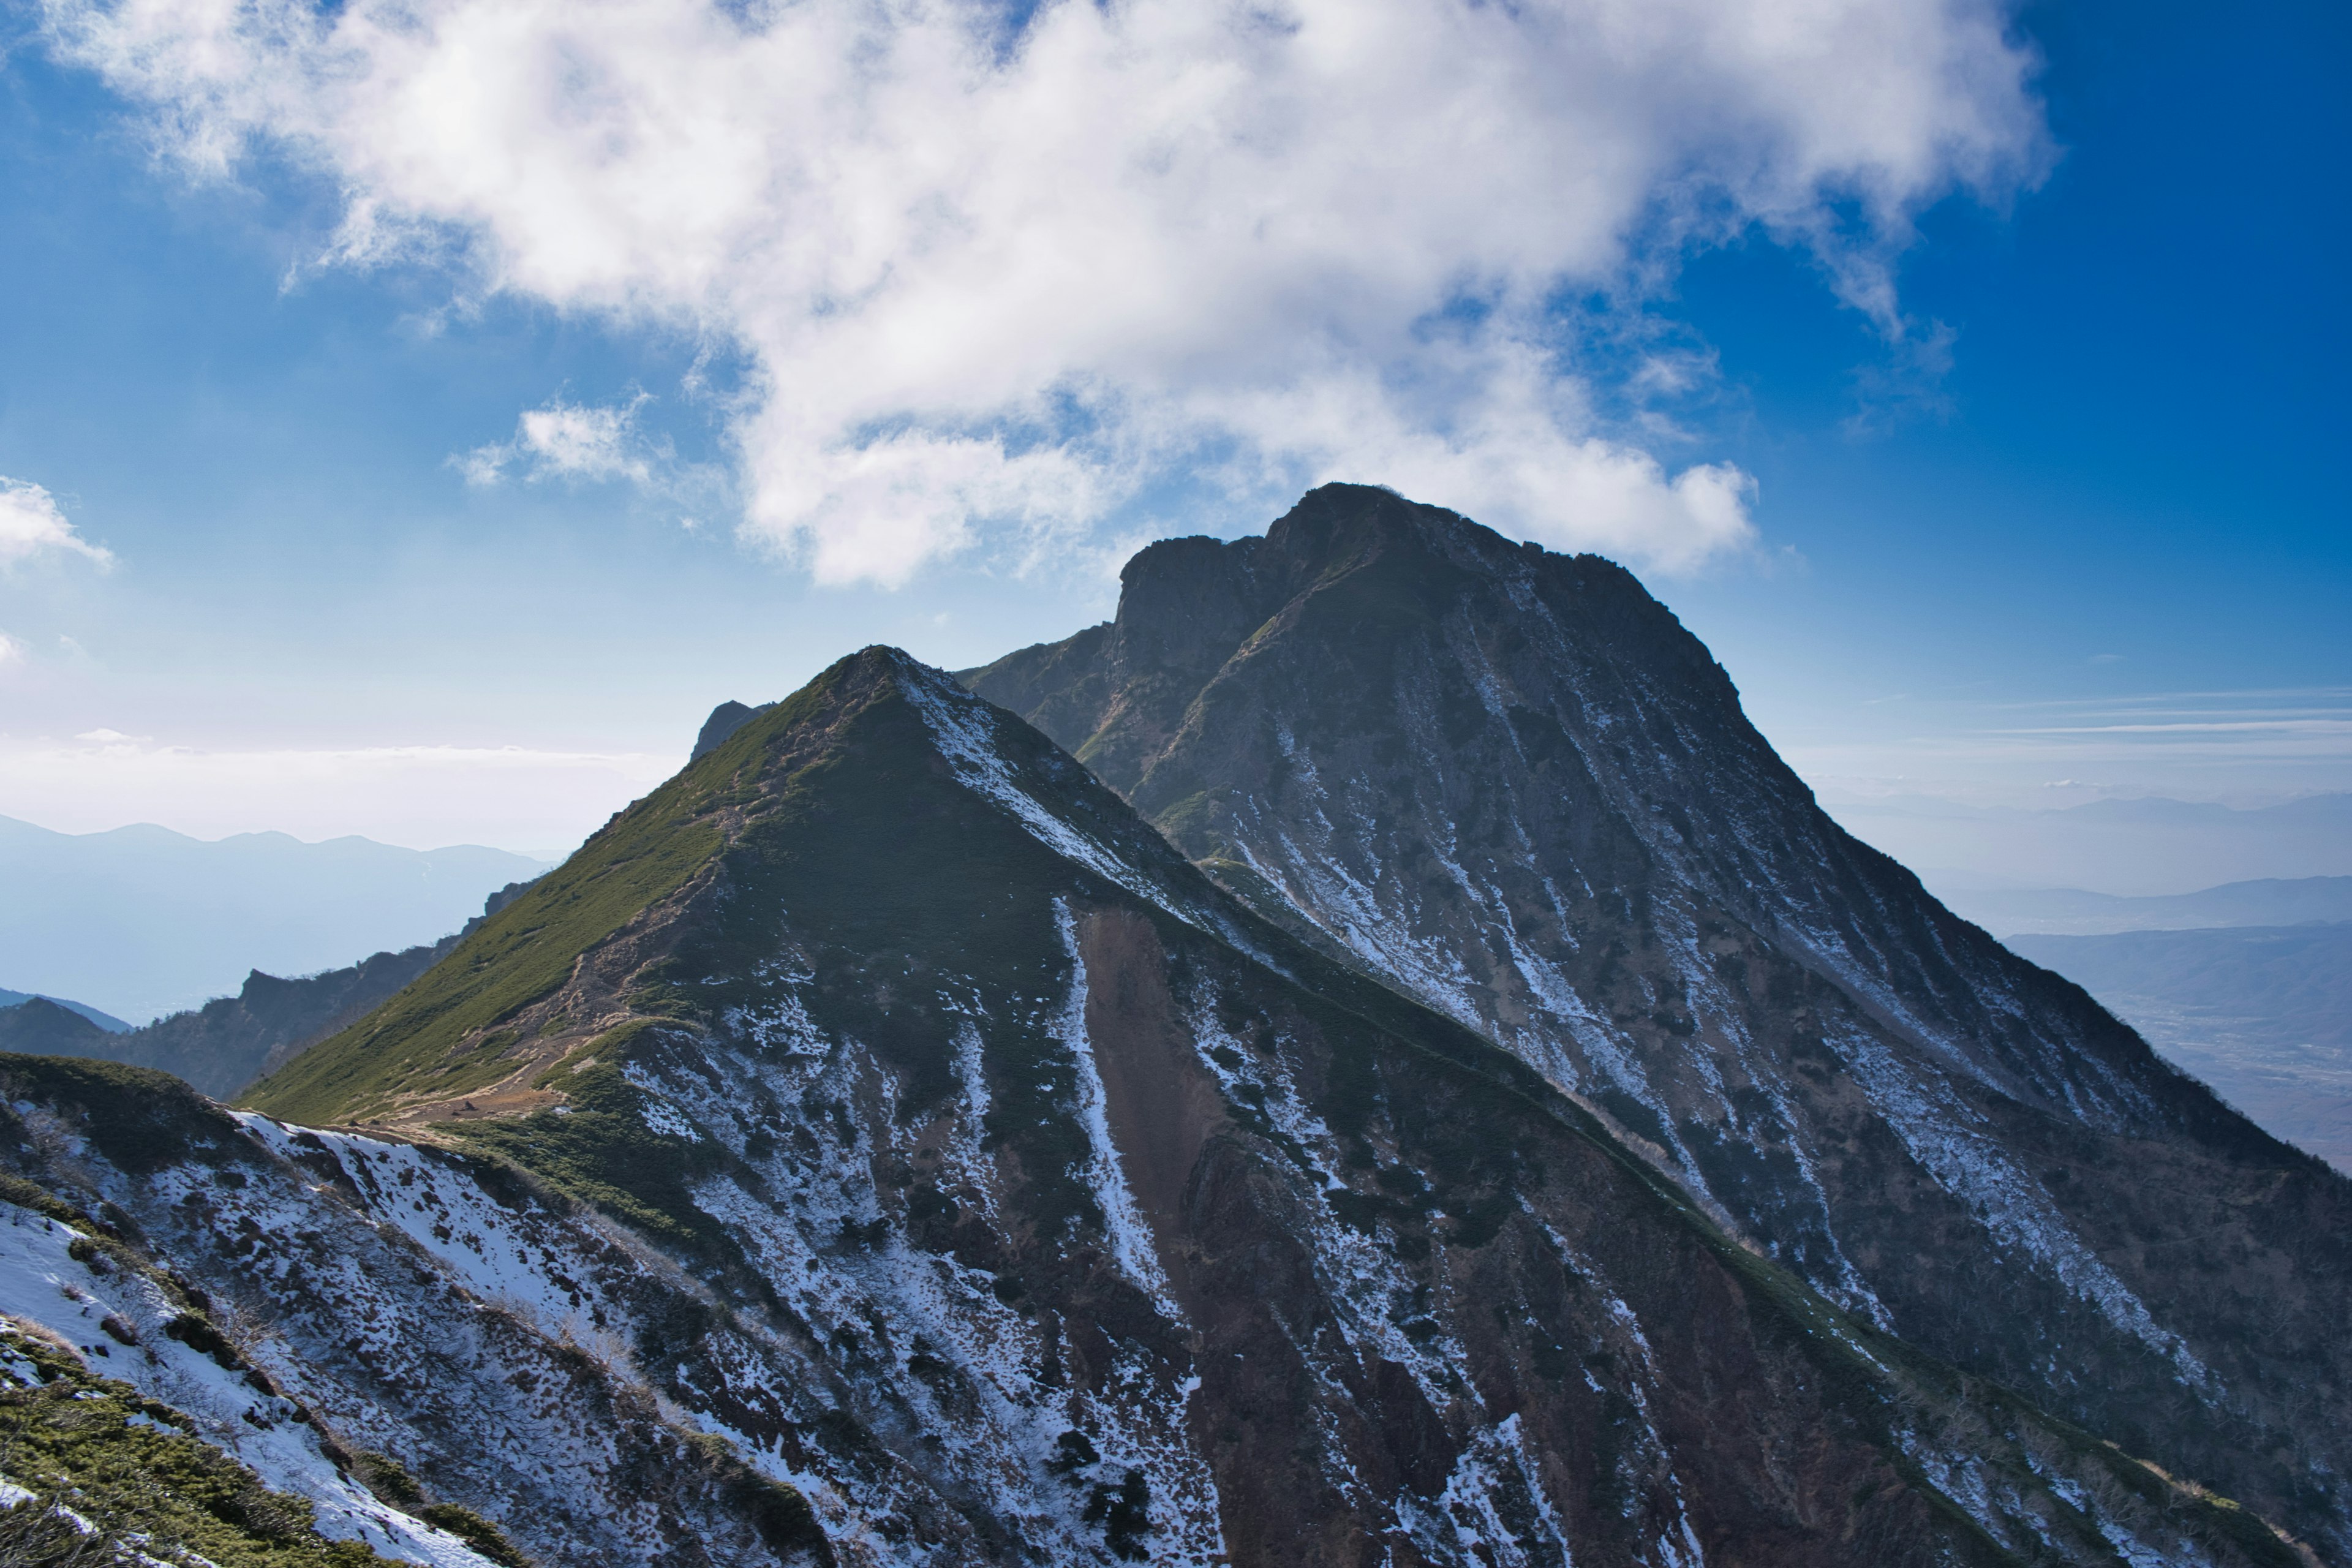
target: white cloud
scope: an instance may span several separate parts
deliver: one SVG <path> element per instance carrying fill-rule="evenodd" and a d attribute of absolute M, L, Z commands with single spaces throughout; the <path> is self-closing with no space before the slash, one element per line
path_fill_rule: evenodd
<path fill-rule="evenodd" d="M 37 484 L 0 476 L 0 570 L 49 552 L 78 553 L 104 568 L 113 564 L 112 552 L 82 538 L 66 517 L 49 491 Z"/>
<path fill-rule="evenodd" d="M 601 407 L 567 404 L 560 399 L 521 414 L 512 440 L 475 448 L 456 460 L 470 484 L 494 485 L 512 468 L 531 480 L 553 478 L 589 481 L 627 480 L 642 486 L 653 483 L 655 460 L 662 455 L 643 440 L 636 428 L 637 410 L 646 399 L 643 395 L 629 403 Z"/>
<path fill-rule="evenodd" d="M 2008 37 L 2000 0 L 1047 0 L 1016 36 L 980 0 L 47 0 L 56 37 L 157 115 L 168 145 L 200 166 L 227 171 L 256 141 L 313 161 L 352 194 L 337 258 L 359 265 L 462 257 L 482 287 L 700 334 L 741 354 L 751 375 L 731 415 L 749 538 L 804 558 L 821 579 L 899 581 L 924 561 L 992 537 L 1029 556 L 1057 550 L 1124 499 L 1205 467 L 1265 495 L 1328 472 L 1382 480 L 1507 529 L 1672 568 L 1748 541 L 1748 480 L 1719 466 L 1671 470 L 1595 418 L 1551 299 L 1661 284 L 1686 247 L 1756 226 L 1816 254 L 1841 296 L 1902 337 L 1888 268 L 1919 208 L 1959 183 L 1997 197 L 2034 175 L 2047 153 L 2027 52 Z M 560 404 L 485 464 L 626 478 L 627 449 Z"/>
<path fill-rule="evenodd" d="M 25 645 L 19 640 L 4 632 L 0 632 L 0 668 L 22 661 L 26 656 Z"/>

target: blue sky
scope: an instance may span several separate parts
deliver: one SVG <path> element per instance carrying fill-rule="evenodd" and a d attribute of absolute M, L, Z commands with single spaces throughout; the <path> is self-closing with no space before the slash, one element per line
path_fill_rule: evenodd
<path fill-rule="evenodd" d="M 779 696 L 845 650 L 879 640 L 957 666 L 1101 618 L 1126 549 L 1158 533 L 1255 531 L 1318 477 L 1382 480 L 1517 534 L 1622 556 L 1717 649 L 1765 730 L 1832 798 L 1906 791 L 2027 805 L 2140 792 L 2251 802 L 2352 786 L 2352 543 L 2344 484 L 2347 21 L 2336 6 L 1967 5 L 1884 0 L 1796 52 L 1742 19 L 1776 9 L 1682 3 L 1679 37 L 1605 38 L 1577 0 L 1527 34 L 1434 0 L 1299 12 L 1275 42 L 1132 14 L 1046 7 L 996 75 L 907 36 L 898 79 L 853 79 L 854 6 L 814 5 L 801 34 L 735 37 L 682 1 L 608 0 L 565 39 L 595 90 L 539 101 L 497 73 L 480 7 L 438 0 L 430 58 L 381 36 L 238 45 L 216 68 L 141 33 L 146 7 L 0 9 L 0 476 L 43 491 L 0 565 L 0 813 L 76 832 L 146 819 L 206 836 L 252 827 L 557 852 L 674 764 L 712 701 Z M 1202 62 L 1239 71 L 1270 117 L 1232 131 Z M 672 105 L 683 83 L 730 112 L 595 123 L 601 106 Z M 1286 57 L 1352 13 L 1371 22 L 1311 59 Z M 1493 109 L 1482 139 L 1452 144 L 1465 100 Z M 363 58 L 357 89 L 320 67 Z"/>

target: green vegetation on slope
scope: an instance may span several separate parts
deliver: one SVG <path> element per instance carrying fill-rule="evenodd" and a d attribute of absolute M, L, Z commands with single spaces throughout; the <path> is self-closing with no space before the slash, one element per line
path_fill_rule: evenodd
<path fill-rule="evenodd" d="M 717 1223 L 692 1204 L 688 1186 L 721 1159 L 715 1146 L 650 1131 L 639 1109 L 640 1093 L 620 1070 L 630 1060 L 695 1048 L 696 1025 L 739 1008 L 757 1015 L 774 1004 L 770 972 L 780 952 L 794 952 L 812 972 L 789 986 L 826 1036 L 858 1040 L 901 1075 L 902 1114 L 931 1112 L 957 1090 L 950 1058 L 959 1027 L 983 994 L 991 1005 L 992 1135 L 1017 1159 L 1029 1184 L 1025 1210 L 1049 1232 L 1092 1210 L 1080 1173 L 1087 1152 L 1083 1127 L 1059 1110 L 1075 1091 L 1074 1070 L 1045 998 L 1060 994 L 1068 963 L 1053 921 L 1053 897 L 1071 889 L 1073 869 L 999 811 L 952 780 L 923 721 L 894 687 L 877 681 L 793 719 L 806 732 L 788 735 L 772 710 L 730 739 L 714 759 L 742 744 L 780 752 L 775 764 L 743 775 L 740 817 L 722 858 L 726 896 L 716 918 L 689 921 L 673 953 L 629 999 L 633 1006 L 677 1023 L 627 1025 L 576 1053 L 596 1064 L 576 1073 L 560 1062 L 538 1081 L 562 1084 L 564 1112 L 451 1123 L 452 1135 L 520 1163 L 561 1189 L 657 1237 L 718 1259 L 728 1251 Z M 1069 782 L 1125 818 L 1129 813 L 1074 767 Z M 1083 802 L 1055 802 L 1083 817 Z"/>
<path fill-rule="evenodd" d="M 361 1568 L 383 1562 L 361 1543 L 330 1542 L 316 1532 L 310 1501 L 268 1489 L 251 1471 L 180 1428 L 187 1418 L 119 1382 L 91 1376 L 71 1357 L 28 1334 L 0 1328 L 0 1355 L 7 1364 L 9 1382 L 0 1384 L 0 1476 L 34 1495 L 0 1512 L 0 1563 L 208 1562 L 222 1568 Z"/>
<path fill-rule="evenodd" d="M 619 814 L 567 860 L 486 921 L 448 957 L 358 1024 L 313 1047 L 248 1090 L 241 1103 L 274 1117 L 321 1125 L 382 1114 L 402 1095 L 458 1096 L 496 1081 L 512 1070 L 511 1038 L 494 1033 L 466 1047 L 468 1037 L 496 1026 L 562 986 L 580 959 L 701 872 L 740 826 L 738 813 L 761 804 L 809 761 L 828 713 L 855 684 L 870 683 L 886 667 L 870 650 L 838 661 L 791 698 L 764 710 L 716 749 Z"/>
<path fill-rule="evenodd" d="M 722 1226 L 691 1201 L 691 1183 L 709 1173 L 721 1158 L 712 1145 L 650 1130 L 642 1112 L 644 1094 L 623 1075 L 625 1055 L 604 1059 L 565 1082 L 567 1103 L 561 1111 L 542 1110 L 528 1116 L 453 1123 L 447 1130 L 469 1147 L 488 1152 L 520 1165 L 570 1198 L 595 1206 L 642 1231 L 718 1262 L 730 1257 Z"/>
<path fill-rule="evenodd" d="M 512 1069 L 500 1057 L 512 1041 L 494 1036 L 461 1054 L 457 1047 L 474 1031 L 488 1029 L 562 985 L 581 956 L 687 882 L 718 851 L 722 833 L 711 817 L 722 805 L 713 755 L 626 809 L 567 861 L 493 917 L 446 959 L 361 1022 L 310 1050 L 251 1089 L 243 1102 L 273 1116 L 315 1123 L 348 1121 L 383 1111 L 403 1090 L 457 1096 L 495 1081 Z"/>

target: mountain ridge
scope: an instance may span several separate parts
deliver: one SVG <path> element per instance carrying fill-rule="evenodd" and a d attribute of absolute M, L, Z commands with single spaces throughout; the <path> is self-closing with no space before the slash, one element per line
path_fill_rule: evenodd
<path fill-rule="evenodd" d="M 358 1018 L 430 968 L 528 884 L 517 882 L 493 892 L 464 927 L 436 942 L 393 952 L 379 952 L 340 968 L 289 978 L 251 970 L 236 995 L 212 999 L 199 1008 L 168 1016 L 145 1026 L 97 1033 L 41 1015 L 11 1024 L 8 1013 L 0 1010 L 0 1049 L 102 1058 L 171 1072 L 211 1097 L 226 1100 L 326 1035 Z"/>
<path fill-rule="evenodd" d="M 963 675 L 967 686 L 1035 720 L 1238 894 L 1350 950 L 1359 964 L 1508 1048 L 1597 1109 L 1728 1227 L 1848 1305 L 2090 1426 L 2179 1453 L 2181 1467 L 2266 1500 L 2352 1555 L 2341 1456 L 2287 1463 L 2251 1456 L 2302 1451 L 2350 1424 L 2342 1353 L 2323 1321 L 2352 1299 L 2352 1189 L 2314 1158 L 2277 1142 L 2168 1065 L 2076 986 L 2021 961 L 1936 902 L 1910 872 L 1836 826 L 1742 716 L 1734 685 L 1705 649 L 1621 567 L 1511 542 L 1454 514 L 1364 487 L 1325 486 L 1255 540 L 1166 542 L 1129 561 L 1115 620 Z M 2189 1245 L 2248 1247 L 2292 1286 L 2253 1318 L 2222 1281 L 2156 1260 Z M 2290 1353 L 2267 1313 L 2294 1323 Z"/>
<path fill-rule="evenodd" d="M 125 1068 L 0 1059 L 0 1156 L 26 1180 L 119 1210 L 122 1231 L 203 1289 L 310 1426 L 282 1426 L 320 1496 L 343 1497 L 325 1443 L 367 1441 L 536 1553 L 564 1563 L 1512 1563 L 2111 1562 L 2117 1551 L 2228 1564 L 2294 1561 L 2265 1524 L 1855 1321 L 1728 1237 L 1592 1118 L 1489 1040 L 1260 922 L 1044 735 L 891 650 L 845 659 L 630 809 L 376 1014 L 266 1079 L 237 1117 Z"/>
<path fill-rule="evenodd" d="M 88 1005 L 64 998 L 50 996 L 38 996 L 39 1000 L 46 1001 L 80 1016 L 110 1033 L 127 1033 L 136 1026 Z M 37 998 L 35 994 L 16 992 L 0 988 L 0 1009 L 5 1009 Z"/>

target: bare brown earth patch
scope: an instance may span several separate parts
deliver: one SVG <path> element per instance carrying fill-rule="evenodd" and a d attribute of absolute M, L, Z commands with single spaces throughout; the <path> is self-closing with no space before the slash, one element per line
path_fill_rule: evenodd
<path fill-rule="evenodd" d="M 1181 1297 L 1184 1293 L 1183 1196 L 1202 1150 L 1225 1121 L 1223 1096 L 1194 1054 L 1169 984 L 1164 949 L 1150 921 L 1131 910 L 1109 909 L 1088 913 L 1078 923 L 1077 941 L 1088 988 L 1085 1024 L 1104 1083 L 1109 1128 L 1130 1188 L 1152 1231 L 1160 1257 Z"/>

